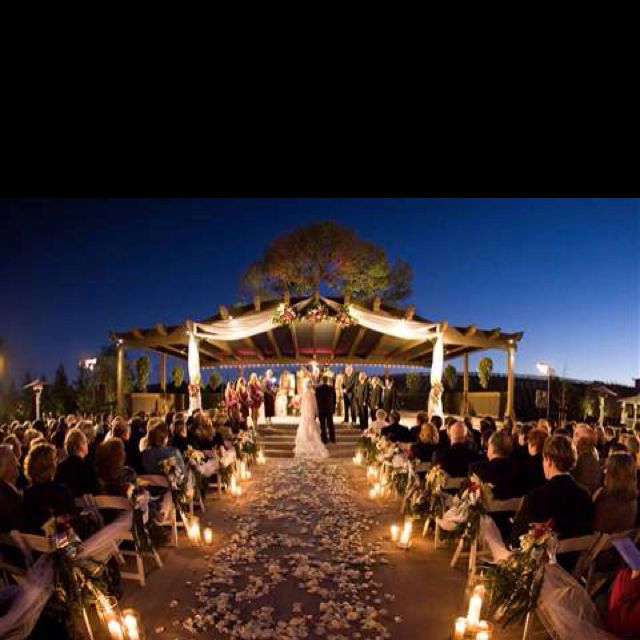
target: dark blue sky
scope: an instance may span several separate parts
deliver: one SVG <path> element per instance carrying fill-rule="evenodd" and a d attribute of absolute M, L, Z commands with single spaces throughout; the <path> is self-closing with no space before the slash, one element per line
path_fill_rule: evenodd
<path fill-rule="evenodd" d="M 107 340 L 107 331 L 151 326 L 157 322 L 174 323 L 215 313 L 218 304 L 238 301 L 238 282 L 243 269 L 277 234 L 309 221 L 332 219 L 354 228 L 364 237 L 384 245 L 392 257 L 401 256 L 414 265 L 414 299 L 420 315 L 450 323 L 525 332 L 516 360 L 517 372 L 534 373 L 536 360 L 548 360 L 561 375 L 629 383 L 640 372 L 640 200 L 397 200 L 251 200 L 111 200 L 0 201 L 2 309 L 0 316 L 0 335 L 8 345 L 11 372 L 20 382 L 25 370 L 51 375 L 60 360 L 75 376 L 75 361 L 95 353 Z M 504 370 L 504 355 L 494 352 L 495 369 Z"/>

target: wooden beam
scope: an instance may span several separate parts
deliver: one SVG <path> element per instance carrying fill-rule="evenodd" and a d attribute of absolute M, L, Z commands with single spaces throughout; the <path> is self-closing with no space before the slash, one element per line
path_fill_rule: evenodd
<path fill-rule="evenodd" d="M 161 323 L 157 323 L 155 326 L 156 333 L 161 336 L 165 336 L 167 335 L 167 331 L 165 325 Z"/>
<path fill-rule="evenodd" d="M 471 336 L 475 335 L 477 331 L 477 327 L 474 325 L 470 325 L 469 328 L 468 326 L 464 332 L 465 337 L 466 336 Z"/>
<path fill-rule="evenodd" d="M 289 326 L 292 338 L 294 349 L 295 359 L 298 360 L 299 358 L 299 352 L 297 334 L 295 324 L 295 322 L 290 322 Z"/>
<path fill-rule="evenodd" d="M 356 352 L 359 345 L 367 331 L 366 327 L 360 327 L 357 335 L 351 347 L 349 354 L 350 357 L 354 356 Z"/>
<path fill-rule="evenodd" d="M 254 308 L 257 313 L 261 310 L 261 298 L 259 295 L 255 295 L 253 299 Z"/>
<path fill-rule="evenodd" d="M 417 347 L 424 345 L 429 339 L 422 338 L 422 339 L 410 341 L 404 344 L 390 353 L 385 357 L 390 358 L 396 358 L 402 355 L 405 355 L 410 352 Z"/>
<path fill-rule="evenodd" d="M 267 335 L 270 341 L 276 355 L 279 359 L 281 357 L 281 353 L 279 347 L 275 338 L 272 330 L 268 330 Z"/>
<path fill-rule="evenodd" d="M 376 296 L 373 301 L 372 307 L 373 311 L 378 312 L 379 312 L 381 307 L 382 301 L 380 297 Z"/>
<path fill-rule="evenodd" d="M 415 315 L 416 309 L 415 305 L 409 305 L 405 311 L 405 319 L 409 320 L 413 320 L 413 319 Z"/>
<path fill-rule="evenodd" d="M 381 346 L 389 336 L 386 334 L 382 333 L 372 347 L 370 354 L 375 354 Z"/>
<path fill-rule="evenodd" d="M 500 337 L 492 338 L 479 331 L 472 335 L 467 335 L 450 326 L 444 333 L 444 344 L 448 345 L 463 346 L 487 349 L 506 349 L 510 347 L 508 339 Z"/>
<path fill-rule="evenodd" d="M 351 296 L 350 292 L 345 292 L 343 296 L 343 302 L 345 305 L 350 304 L 351 300 Z"/>
<path fill-rule="evenodd" d="M 317 323 L 313 322 L 311 327 L 313 356 L 315 359 L 316 350 L 317 346 L 316 339 L 316 324 Z"/>
<path fill-rule="evenodd" d="M 500 336 L 501 334 L 501 328 L 497 327 L 487 332 L 489 338 L 496 338 Z"/>
<path fill-rule="evenodd" d="M 342 326 L 336 322 L 335 325 L 335 329 L 333 338 L 332 342 L 331 353 L 331 358 L 335 360 L 335 354 L 342 330 Z"/>
<path fill-rule="evenodd" d="M 132 329 L 131 332 L 134 336 L 135 338 L 140 339 L 144 339 L 145 336 L 139 328 L 134 328 L 136 329 Z"/>
<path fill-rule="evenodd" d="M 224 305 L 219 305 L 218 310 L 219 308 L 219 314 L 221 318 L 221 319 L 226 320 L 229 318 L 229 313 L 228 308 Z"/>
<path fill-rule="evenodd" d="M 257 356 L 260 360 L 264 360 L 265 358 L 264 354 L 261 349 L 257 346 L 255 342 L 251 337 L 248 337 L 243 340 L 246 345 L 254 350 Z"/>
<path fill-rule="evenodd" d="M 156 347 L 180 343 L 187 344 L 187 336 L 184 326 L 181 326 L 170 334 L 165 336 L 153 335 L 148 335 L 137 338 L 120 338 L 123 340 L 123 344 L 128 348 L 132 348 L 136 349 L 141 348 L 148 348 L 152 349 Z"/>
<path fill-rule="evenodd" d="M 239 356 L 237 355 L 226 341 L 220 341 L 206 338 L 207 342 L 208 342 L 231 357 L 236 360 L 240 360 Z"/>
<path fill-rule="evenodd" d="M 221 361 L 223 360 L 223 356 L 219 353 L 211 351 L 205 347 L 203 347 L 204 341 L 201 340 L 199 343 L 199 352 L 214 360 Z"/>

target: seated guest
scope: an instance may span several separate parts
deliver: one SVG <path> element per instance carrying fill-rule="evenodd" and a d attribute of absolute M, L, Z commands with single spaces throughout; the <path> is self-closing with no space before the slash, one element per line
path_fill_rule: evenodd
<path fill-rule="evenodd" d="M 145 473 L 150 474 L 163 474 L 163 469 L 161 464 L 163 460 L 174 457 L 178 468 L 185 474 L 185 466 L 181 453 L 174 447 L 167 446 L 168 438 L 168 430 L 164 421 L 157 419 L 151 419 L 148 434 L 148 448 L 142 452 L 142 463 Z"/>
<path fill-rule="evenodd" d="M 524 424 L 518 423 L 515 434 L 513 458 L 515 463 L 519 466 L 523 464 L 529 457 L 528 441 L 527 437 L 529 433 L 533 428 L 531 424 Z"/>
<path fill-rule="evenodd" d="M 602 474 L 600 464 L 595 446 L 596 440 L 596 435 L 594 430 L 586 424 L 580 424 L 575 427 L 573 440 L 578 455 L 575 469 L 573 475 L 577 483 L 587 490 L 591 496 L 602 484 Z"/>
<path fill-rule="evenodd" d="M 89 420 L 81 420 L 76 426 L 81 429 L 84 434 L 87 441 L 88 448 L 88 452 L 85 460 L 89 465 L 93 466 L 95 455 L 95 450 L 97 446 L 95 425 Z"/>
<path fill-rule="evenodd" d="M 442 446 L 448 446 L 450 443 L 447 426 L 443 426 L 443 422 L 441 417 L 436 415 L 437 416 L 432 416 L 431 422 L 432 422 L 438 431 L 440 444 Z"/>
<path fill-rule="evenodd" d="M 373 433 L 379 436 L 383 428 L 389 424 L 386 420 L 386 412 L 382 409 L 377 409 L 375 416 L 375 420 L 371 422 L 368 428 L 369 432 Z"/>
<path fill-rule="evenodd" d="M 88 463 L 86 459 L 89 450 L 87 441 L 83 431 L 77 426 L 68 431 L 65 440 L 65 446 L 67 454 L 67 458 L 57 466 L 56 481 L 64 484 L 70 489 L 73 496 L 78 497 L 88 494 L 97 494 L 99 490 L 98 478 L 94 470 Z"/>
<path fill-rule="evenodd" d="M 549 421 L 541 418 L 537 422 L 537 426 L 535 427 L 544 431 L 548 434 L 552 433 L 551 432 L 550 428 Z"/>
<path fill-rule="evenodd" d="M 18 490 L 22 491 L 29 485 L 23 470 L 23 449 L 19 440 L 13 433 L 4 438 L 3 443 L 11 447 L 18 463 L 18 476 L 15 485 Z"/>
<path fill-rule="evenodd" d="M 171 441 L 171 445 L 183 453 L 187 450 L 189 443 L 187 436 L 187 431 L 184 419 L 180 418 L 173 423 L 174 432 Z"/>
<path fill-rule="evenodd" d="M 134 469 L 138 473 L 142 473 L 143 469 L 142 464 L 142 450 L 140 444 L 146 433 L 145 424 L 140 417 L 134 417 L 131 421 L 128 438 L 124 438 L 126 455 L 127 457 L 126 464 Z"/>
<path fill-rule="evenodd" d="M 636 470 L 634 461 L 629 454 L 610 455 L 607 459 L 603 487 L 596 491 L 593 498 L 595 511 L 594 516 L 593 526 L 596 531 L 607 533 L 615 533 L 631 529 L 635 526 L 637 514 L 637 503 Z"/>
<path fill-rule="evenodd" d="M 468 438 L 471 444 L 471 449 L 476 453 L 480 451 L 481 447 L 481 435 L 480 431 L 474 428 L 472 419 L 468 416 L 464 418 L 464 423 L 467 429 Z"/>
<path fill-rule="evenodd" d="M 219 447 L 224 446 L 224 439 L 214 426 L 212 421 L 206 414 L 200 413 L 195 416 L 192 424 L 188 432 L 188 443 L 196 449 L 203 451 L 209 451 Z"/>
<path fill-rule="evenodd" d="M 605 460 L 608 455 L 608 446 L 606 440 L 604 427 L 598 426 L 596 429 L 596 450 L 597 450 L 599 459 L 601 463 Z"/>
<path fill-rule="evenodd" d="M 105 495 L 126 496 L 127 490 L 130 484 L 136 481 L 136 474 L 134 470 L 129 467 L 125 466 L 126 455 L 123 441 L 119 438 L 111 438 L 99 444 L 96 451 L 95 463 L 98 477 L 100 484 L 100 492 Z"/>
<path fill-rule="evenodd" d="M 511 544 L 518 546 L 520 536 L 528 532 L 532 523 L 544 523 L 551 519 L 553 523 L 553 529 L 560 539 L 586 535 L 592 532 L 593 505 L 588 493 L 577 484 L 570 473 L 576 462 L 576 451 L 571 441 L 566 436 L 554 435 L 546 439 L 543 450 L 543 466 L 547 483 L 534 489 L 525 496 L 522 506 L 516 515 L 511 535 Z M 562 558 L 558 559 L 565 569 L 571 569 L 571 565 L 575 563 L 575 558 Z"/>
<path fill-rule="evenodd" d="M 77 514 L 73 496 L 70 490 L 66 485 L 54 481 L 57 464 L 57 452 L 55 447 L 50 444 L 43 443 L 33 446 L 29 452 L 25 461 L 25 473 L 31 484 L 25 489 L 24 496 L 25 531 L 43 535 L 42 526 L 53 516 L 70 520 Z"/>
<path fill-rule="evenodd" d="M 6 533 L 15 529 L 19 530 L 23 528 L 23 519 L 22 496 L 16 487 L 16 483 L 18 476 L 18 462 L 11 447 L 7 443 L 0 446 L 0 533 Z"/>
<path fill-rule="evenodd" d="M 390 424 L 381 430 L 381 436 L 384 437 L 391 442 L 402 442 L 406 443 L 411 442 L 411 435 L 409 429 L 405 426 L 400 424 L 400 419 L 401 417 L 398 411 L 392 410 L 389 415 Z"/>
<path fill-rule="evenodd" d="M 416 414 L 416 426 L 410 428 L 411 441 L 416 442 L 421 431 L 423 425 L 428 422 L 428 413 L 421 411 Z"/>
<path fill-rule="evenodd" d="M 527 438 L 528 457 L 523 461 L 519 463 L 517 468 L 519 473 L 520 483 L 523 493 L 527 493 L 546 482 L 543 466 L 543 448 L 548 435 L 545 431 L 536 428 L 529 431 Z"/>
<path fill-rule="evenodd" d="M 493 497 L 497 500 L 505 500 L 522 495 L 514 466 L 510 457 L 513 450 L 513 440 L 507 431 L 496 431 L 489 437 L 487 456 L 489 460 L 472 463 L 469 467 L 469 475 L 476 474 L 483 482 L 493 484 Z"/>
<path fill-rule="evenodd" d="M 438 433 L 435 427 L 432 423 L 427 422 L 422 425 L 420 433 L 418 437 L 418 441 L 411 446 L 410 453 L 413 458 L 423 463 L 431 461 L 435 452 L 439 446 L 439 440 Z"/>
<path fill-rule="evenodd" d="M 447 447 L 440 447 L 434 454 L 433 462 L 441 466 L 446 473 L 452 477 L 466 477 L 468 471 L 469 465 L 478 460 L 476 454 L 469 449 L 466 439 L 467 435 L 465 425 L 461 422 L 456 422 L 450 427 L 449 438 L 452 444 Z"/>

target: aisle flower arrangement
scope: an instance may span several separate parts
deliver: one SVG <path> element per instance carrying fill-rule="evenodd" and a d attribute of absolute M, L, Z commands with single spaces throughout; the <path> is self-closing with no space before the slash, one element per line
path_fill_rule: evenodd
<path fill-rule="evenodd" d="M 377 442 L 378 438 L 374 435 L 365 433 L 358 442 L 357 446 L 357 450 L 361 452 L 366 463 L 370 465 L 377 462 L 378 451 Z"/>
<path fill-rule="evenodd" d="M 127 496 L 132 506 L 133 515 L 131 531 L 136 552 L 141 553 L 149 553 L 154 551 L 166 541 L 167 534 L 163 528 L 157 524 L 150 516 L 150 511 L 149 507 L 150 499 L 150 493 L 140 485 L 131 483 L 127 490 Z"/>
<path fill-rule="evenodd" d="M 202 465 L 206 463 L 207 459 L 206 455 L 202 451 L 195 449 L 190 445 L 189 445 L 184 453 L 185 464 L 186 463 L 193 478 L 194 498 L 197 500 L 204 498 L 208 484 L 208 478 L 202 474 L 200 470 Z"/>
<path fill-rule="evenodd" d="M 426 473 L 424 488 L 417 487 L 411 494 L 405 505 L 405 514 L 420 518 L 431 519 L 441 518 L 444 512 L 446 495 L 443 491 L 446 481 L 446 474 L 440 465 L 435 465 Z"/>
<path fill-rule="evenodd" d="M 441 529 L 454 535 L 461 535 L 469 542 L 476 540 L 478 536 L 481 516 L 487 513 L 487 508 L 492 498 L 492 485 L 481 481 L 477 474 L 472 474 L 469 485 L 462 491 L 461 495 L 454 498 L 452 506 L 438 520 Z"/>
<path fill-rule="evenodd" d="M 524 621 L 527 614 L 535 609 L 537 605 L 544 575 L 544 569 L 547 561 L 554 562 L 558 543 L 557 537 L 553 531 L 553 520 L 532 525 L 528 533 L 520 537 L 520 548 L 503 561 L 484 565 L 484 581 L 490 593 L 489 615 L 501 623 L 505 627 Z"/>
<path fill-rule="evenodd" d="M 190 502 L 187 490 L 187 479 L 185 475 L 177 464 L 175 455 L 165 459 L 160 462 L 161 468 L 169 483 L 173 501 L 176 510 L 180 517 L 185 518 L 189 510 L 189 504 Z"/>

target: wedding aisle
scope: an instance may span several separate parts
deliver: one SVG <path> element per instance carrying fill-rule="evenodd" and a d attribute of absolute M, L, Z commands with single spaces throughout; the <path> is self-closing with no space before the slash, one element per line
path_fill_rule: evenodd
<path fill-rule="evenodd" d="M 265 466 L 253 467 L 253 479 L 243 483 L 243 495 L 239 498 L 208 499 L 203 525 L 210 523 L 216 535 L 211 547 L 190 547 L 183 535 L 180 548 L 163 550 L 164 569 L 150 574 L 145 589 L 127 583 L 124 605 L 140 609 L 150 638 L 334 638 L 449 639 L 455 618 L 465 612 L 464 573 L 449 568 L 450 551 L 433 549 L 432 541 L 414 535 L 414 545 L 408 552 L 397 548 L 388 541 L 389 524 L 398 517 L 399 502 L 387 499 L 380 502 L 369 500 L 364 470 L 348 461 L 330 460 L 323 462 L 304 462 L 292 460 L 269 460 Z M 499 633 L 494 638 L 518 637 Z"/>

